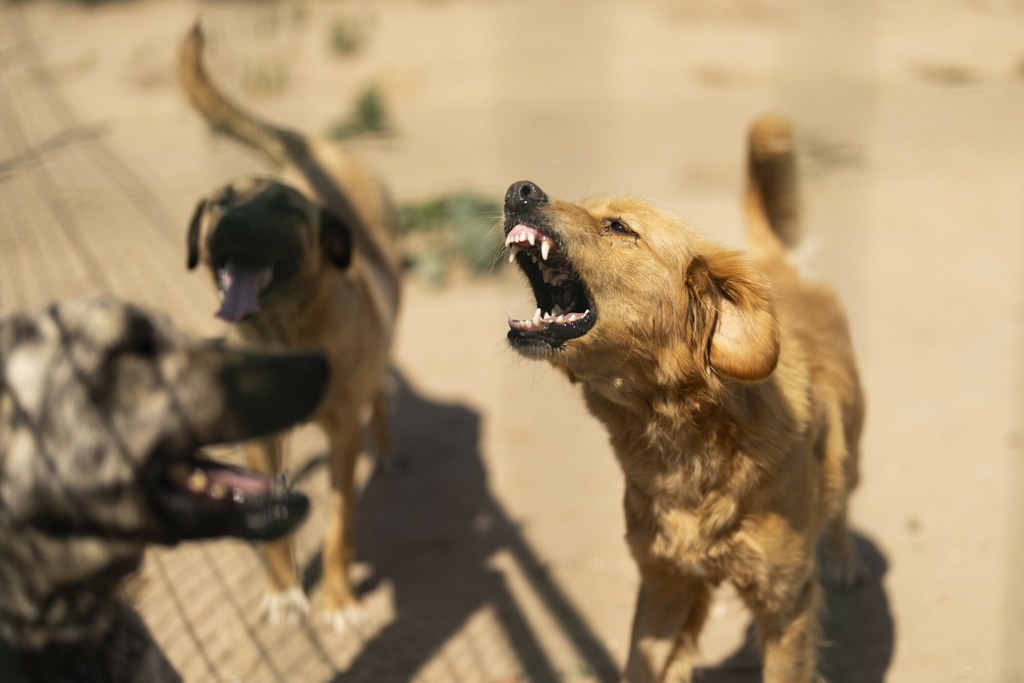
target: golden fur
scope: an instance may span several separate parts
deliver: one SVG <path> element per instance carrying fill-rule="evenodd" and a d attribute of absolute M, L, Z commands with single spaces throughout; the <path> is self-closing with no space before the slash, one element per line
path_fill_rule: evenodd
<path fill-rule="evenodd" d="M 183 45 L 179 66 L 180 83 L 196 108 L 213 128 L 261 151 L 281 169 L 278 177 L 243 178 L 216 190 L 199 202 L 188 234 L 189 268 L 203 261 L 216 285 L 230 253 L 273 263 L 274 279 L 269 289 L 261 291 L 258 310 L 232 325 L 232 337 L 240 342 L 317 349 L 326 354 L 334 371 L 316 421 L 326 432 L 329 442 L 330 491 L 328 521 L 323 549 L 324 609 L 337 629 L 360 619 L 357 601 L 346 574 L 352 555 L 352 521 L 355 499 L 354 468 L 361 449 L 364 415 L 371 415 L 379 447 L 387 438 L 384 409 L 392 340 L 400 298 L 400 262 L 397 249 L 395 212 L 382 182 L 367 167 L 337 147 L 267 123 L 232 104 L 210 82 L 201 61 L 203 38 L 197 25 Z M 299 586 L 291 545 L 288 541 L 265 547 L 270 580 L 261 611 L 270 622 L 305 614 L 306 601 Z M 251 464 L 277 473 L 283 469 L 283 436 L 246 445 L 246 454 Z"/>
<path fill-rule="evenodd" d="M 751 126 L 747 222 L 751 256 L 707 242 L 675 218 L 630 197 L 594 198 L 576 204 L 550 200 L 530 182 L 513 185 L 506 200 L 506 232 L 527 224 L 551 239 L 589 293 L 595 319 L 588 332 L 560 343 L 548 343 L 534 335 L 509 335 L 514 347 L 531 357 L 544 358 L 581 386 L 588 408 L 607 428 L 626 481 L 625 506 L 628 544 L 642 574 L 625 679 L 634 682 L 691 680 L 698 634 L 706 617 L 712 588 L 724 581 L 732 582 L 755 616 L 766 683 L 800 683 L 815 677 L 820 592 L 816 574 L 816 546 L 822 537 L 819 573 L 826 580 L 850 585 L 861 569 L 846 527 L 846 498 L 855 484 L 863 402 L 844 314 L 834 295 L 826 287 L 803 280 L 787 260 L 776 224 L 796 218 L 796 205 L 790 132 L 783 118 L 767 116 Z M 792 242 L 796 230 L 789 224 L 782 238 Z"/>

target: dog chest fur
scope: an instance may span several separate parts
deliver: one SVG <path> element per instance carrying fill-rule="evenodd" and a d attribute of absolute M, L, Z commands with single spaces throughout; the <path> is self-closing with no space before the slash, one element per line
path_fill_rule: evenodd
<path fill-rule="evenodd" d="M 647 396 L 658 395 L 658 401 L 648 401 L 643 413 L 632 412 L 583 381 L 587 406 L 609 429 L 612 445 L 627 482 L 624 500 L 629 548 L 641 565 L 669 565 L 684 573 L 702 577 L 716 583 L 728 578 L 738 585 L 764 583 L 766 547 L 759 534 L 748 531 L 784 526 L 800 527 L 808 518 L 798 509 L 787 515 L 776 500 L 763 499 L 757 491 L 774 491 L 763 484 L 768 479 L 817 477 L 813 453 L 816 431 L 805 401 L 794 394 L 784 402 L 797 408 L 788 414 L 789 439 L 777 437 L 765 443 L 751 436 L 760 430 L 740 430 L 737 425 L 779 422 L 779 391 L 793 394 L 805 381 L 779 382 L 774 378 L 762 383 L 737 385 L 720 394 L 686 388 L 646 390 Z M 777 371 L 788 380 L 806 380 L 801 367 L 790 367 L 790 359 L 785 359 Z M 813 501 L 799 500 L 799 509 Z"/>

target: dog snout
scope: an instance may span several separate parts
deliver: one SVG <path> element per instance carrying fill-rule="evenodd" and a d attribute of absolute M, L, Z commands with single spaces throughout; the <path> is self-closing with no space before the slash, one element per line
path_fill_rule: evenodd
<path fill-rule="evenodd" d="M 506 211 L 511 211 L 528 206 L 536 206 L 548 203 L 548 197 L 537 185 L 530 181 L 519 181 L 512 184 L 509 188 L 506 194 L 504 204 Z"/>
<path fill-rule="evenodd" d="M 197 369 L 205 366 L 213 371 L 211 377 L 215 382 L 208 401 L 199 396 L 189 404 L 192 428 L 197 438 L 204 443 L 222 443 L 257 438 L 286 429 L 310 417 L 318 408 L 329 382 L 330 370 L 326 356 L 317 352 L 267 352 L 227 348 L 210 345 L 197 352 L 191 365 Z"/>

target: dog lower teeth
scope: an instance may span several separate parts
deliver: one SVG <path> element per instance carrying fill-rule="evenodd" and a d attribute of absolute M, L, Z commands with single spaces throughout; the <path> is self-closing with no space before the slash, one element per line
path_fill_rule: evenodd
<path fill-rule="evenodd" d="M 575 322 L 584 318 L 589 314 L 589 310 L 582 312 L 565 312 L 557 305 L 548 313 L 542 313 L 540 308 L 535 310 L 534 315 L 530 318 L 521 320 L 513 318 L 511 311 L 507 312 L 508 324 L 511 329 L 522 331 L 537 331 L 548 325 L 555 324 L 566 324 Z"/>

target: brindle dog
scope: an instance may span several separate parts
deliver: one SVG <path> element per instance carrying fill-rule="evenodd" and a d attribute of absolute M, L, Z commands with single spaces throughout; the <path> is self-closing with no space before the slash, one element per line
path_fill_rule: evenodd
<path fill-rule="evenodd" d="M 217 315 L 231 323 L 231 338 L 240 342 L 292 348 L 315 348 L 326 354 L 335 370 L 316 420 L 328 436 L 331 491 L 323 552 L 323 597 L 326 617 L 338 630 L 361 620 L 361 612 L 346 572 L 353 555 L 352 534 L 355 497 L 354 470 L 362 445 L 363 420 L 371 415 L 379 448 L 386 444 L 385 407 L 387 376 L 400 292 L 400 264 L 396 241 L 396 215 L 382 183 L 362 164 L 335 146 L 315 141 L 265 122 L 228 101 L 208 78 L 201 59 L 203 36 L 197 26 L 184 43 L 179 64 L 180 83 L 197 109 L 212 127 L 260 151 L 283 170 L 280 177 L 242 178 L 216 190 L 199 202 L 187 234 L 188 267 L 204 263 L 222 299 Z M 269 585 L 259 611 L 269 622 L 302 617 L 309 607 L 299 584 L 291 544 L 287 541 L 266 546 Z M 245 445 L 251 466 L 278 474 L 283 468 L 283 437 L 279 435 Z"/>
<path fill-rule="evenodd" d="M 140 565 L 146 545 L 228 536 L 253 540 L 274 539 L 293 530 L 307 514 L 309 500 L 265 477 L 211 460 L 196 453 L 203 446 L 252 438 L 290 426 L 314 412 L 327 380 L 327 364 L 321 355 L 241 351 L 189 340 L 162 319 L 133 306 L 107 299 L 63 302 L 40 312 L 11 315 L 0 322 L 0 672 L 4 681 L 157 682 L 180 680 L 133 609 L 119 597 L 119 586 Z"/>

